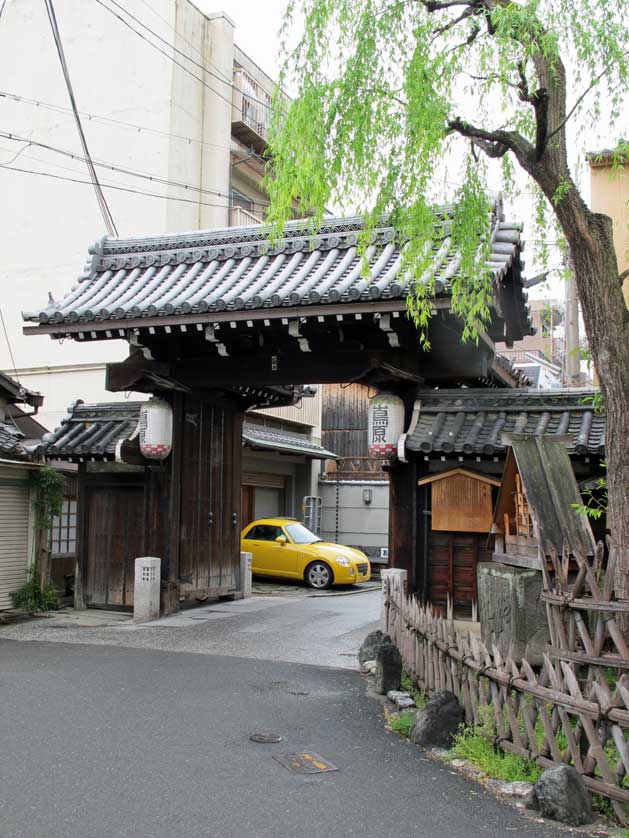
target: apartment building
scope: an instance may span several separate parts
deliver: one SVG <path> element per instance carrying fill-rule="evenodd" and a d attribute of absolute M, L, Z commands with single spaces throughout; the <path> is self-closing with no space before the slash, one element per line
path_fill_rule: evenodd
<path fill-rule="evenodd" d="M 69 70 L 89 149 L 120 236 L 138 236 L 261 223 L 268 201 L 263 185 L 265 147 L 274 82 L 235 44 L 235 24 L 225 12 L 215 11 L 207 0 L 128 0 L 123 7 L 108 0 L 77 4 L 72 0 L 56 0 L 55 7 Z M 1 307 L 9 338 L 0 337 L 0 366 L 30 390 L 46 395 L 39 421 L 52 430 L 68 416 L 68 406 L 78 398 L 91 405 L 142 395 L 109 393 L 104 389 L 106 363 L 123 359 L 129 350 L 125 341 L 106 341 L 89 346 L 23 337 L 20 311 L 30 309 L 48 294 L 57 299 L 82 269 L 86 242 L 100 240 L 106 230 L 88 175 L 45 7 L 39 0 L 7 0 L 0 29 L 0 114 L 0 179 L 4 199 L 0 204 L 3 258 L 0 265 Z M 318 463 L 280 445 L 283 457 L 269 454 L 268 434 L 284 434 L 284 445 L 294 434 L 319 442 L 321 402 L 318 393 L 303 406 L 265 411 L 251 417 L 251 427 L 267 429 L 248 441 L 244 478 L 253 489 L 243 489 L 250 512 L 295 514 L 315 486 Z"/>

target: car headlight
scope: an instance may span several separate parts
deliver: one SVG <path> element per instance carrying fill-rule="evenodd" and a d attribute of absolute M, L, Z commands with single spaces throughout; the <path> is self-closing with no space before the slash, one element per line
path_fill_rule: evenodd
<path fill-rule="evenodd" d="M 336 563 L 344 567 L 349 567 L 351 566 L 351 562 L 346 557 L 342 556 L 337 556 L 335 559 Z"/>

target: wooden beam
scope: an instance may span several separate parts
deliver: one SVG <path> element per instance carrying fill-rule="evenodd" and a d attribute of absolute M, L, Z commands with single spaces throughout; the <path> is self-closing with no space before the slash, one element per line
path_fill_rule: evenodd
<path fill-rule="evenodd" d="M 153 327 L 170 328 L 185 325 L 238 322 L 243 321 L 285 320 L 304 317 L 328 316 L 400 311 L 406 311 L 406 300 L 403 298 L 394 300 L 377 300 L 361 302 L 284 307 L 274 309 L 217 311 L 184 315 L 164 315 L 160 316 L 131 318 L 124 320 L 106 320 L 72 323 L 49 323 L 23 327 L 24 335 L 41 334 L 68 336 L 118 330 L 125 336 L 125 331 L 135 328 L 146 329 Z M 433 308 L 438 309 L 449 310 L 450 305 L 449 297 L 432 301 Z"/>

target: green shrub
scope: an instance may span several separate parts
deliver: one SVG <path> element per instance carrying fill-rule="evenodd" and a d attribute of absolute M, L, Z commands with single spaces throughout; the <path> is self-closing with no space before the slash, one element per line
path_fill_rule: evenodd
<path fill-rule="evenodd" d="M 533 762 L 529 762 L 515 755 L 505 753 L 500 750 L 495 750 L 491 743 L 477 727 L 461 727 L 455 739 L 451 754 L 456 758 L 465 759 L 491 777 L 509 782 L 520 781 L 535 783 L 541 775 L 542 769 Z"/>
<path fill-rule="evenodd" d="M 55 586 L 49 581 L 41 591 L 39 575 L 35 569 L 31 568 L 28 573 L 28 577 L 26 583 L 16 591 L 10 593 L 10 595 L 14 608 L 30 612 L 38 612 L 58 609 L 60 604 L 57 592 Z"/>
<path fill-rule="evenodd" d="M 428 691 L 420 689 L 417 686 L 411 675 L 407 671 L 403 671 L 401 682 L 401 689 L 409 693 L 409 694 L 416 704 L 417 709 L 423 709 L 428 699 Z"/>

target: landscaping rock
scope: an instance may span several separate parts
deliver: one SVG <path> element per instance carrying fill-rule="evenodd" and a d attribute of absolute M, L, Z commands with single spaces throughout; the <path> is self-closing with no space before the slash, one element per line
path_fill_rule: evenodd
<path fill-rule="evenodd" d="M 387 698 L 395 705 L 398 710 L 405 710 L 413 708 L 416 706 L 414 700 L 410 697 L 409 693 L 397 690 L 392 690 L 387 693 Z"/>
<path fill-rule="evenodd" d="M 573 766 L 562 765 L 545 771 L 535 785 L 534 790 L 541 815 L 573 826 L 581 826 L 592 822 L 593 816 L 591 799 L 581 776 Z"/>
<path fill-rule="evenodd" d="M 455 695 L 451 692 L 443 690 L 433 694 L 424 707 L 416 715 L 414 724 L 410 732 L 409 737 L 414 743 L 426 748 L 451 748 L 453 738 L 464 719 L 464 712 Z"/>
<path fill-rule="evenodd" d="M 369 661 L 375 660 L 378 648 L 386 642 L 391 642 L 390 637 L 378 629 L 367 635 L 360 648 L 357 655 L 359 663 L 362 665 Z"/>
<path fill-rule="evenodd" d="M 485 781 L 486 786 L 496 793 L 504 796 L 525 801 L 533 791 L 533 784 L 523 781 L 516 781 L 510 782 L 493 779 Z"/>
<path fill-rule="evenodd" d="M 399 690 L 401 682 L 402 668 L 402 661 L 401 656 L 397 648 L 389 641 L 380 645 L 377 651 L 376 656 L 375 687 L 376 692 L 386 695 L 390 690 Z"/>

